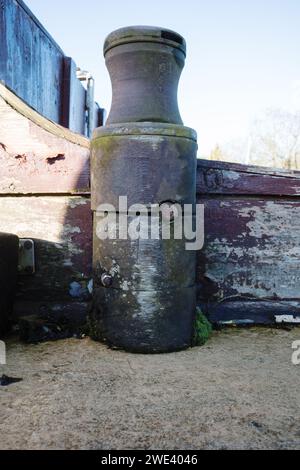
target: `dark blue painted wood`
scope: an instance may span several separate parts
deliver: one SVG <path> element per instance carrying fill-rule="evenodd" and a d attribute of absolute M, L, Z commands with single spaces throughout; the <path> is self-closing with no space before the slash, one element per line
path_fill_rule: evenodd
<path fill-rule="evenodd" d="M 25 4 L 22 0 L 0 0 L 0 80 L 11 90 L 28 104 L 45 117 L 65 126 L 78 133 L 85 134 L 86 104 L 86 90 L 76 76 L 76 66 L 72 60 L 66 57 L 61 49 Z"/>
<path fill-rule="evenodd" d="M 63 101 L 62 124 L 63 125 L 84 135 L 86 134 L 86 91 L 76 76 L 76 63 L 69 57 L 64 57 L 64 72 Z"/>
<path fill-rule="evenodd" d="M 207 316 L 212 323 L 244 325 L 259 324 L 282 324 L 279 322 L 287 323 L 300 322 L 300 301 L 287 301 L 283 300 L 273 301 L 272 300 L 266 301 L 262 300 L 252 301 L 240 299 L 241 300 L 230 300 L 218 303 L 200 302 L 199 303 L 200 308 Z"/>

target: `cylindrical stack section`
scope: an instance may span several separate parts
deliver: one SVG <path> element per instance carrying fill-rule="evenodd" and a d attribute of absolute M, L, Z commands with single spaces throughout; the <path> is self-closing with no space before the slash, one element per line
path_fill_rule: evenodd
<path fill-rule="evenodd" d="M 186 250 L 186 239 L 174 235 L 174 227 L 179 217 L 183 226 L 185 204 L 193 211 L 196 194 L 196 154 L 197 150 L 196 133 L 182 125 L 177 103 L 177 92 L 178 82 L 185 58 L 185 43 L 182 37 L 172 31 L 151 27 L 132 27 L 119 30 L 108 36 L 104 48 L 107 66 L 112 80 L 113 98 L 111 110 L 106 126 L 95 131 L 92 143 L 92 209 L 94 213 L 94 249 L 93 256 L 94 278 L 94 298 L 90 317 L 91 333 L 94 338 L 128 351 L 149 353 L 179 350 L 190 346 L 195 309 L 195 279 L 196 257 L 195 252 Z M 162 235 L 162 218 L 153 218 L 153 209 L 166 202 L 178 204 L 182 212 L 178 212 L 171 224 L 171 238 L 166 240 Z M 147 236 L 142 232 L 137 240 L 130 231 L 126 239 L 120 239 L 119 229 L 128 215 L 127 224 L 134 227 L 147 221 Z M 105 220 L 110 220 L 106 238 L 101 231 Z M 117 228 L 117 237 L 112 236 L 111 224 Z M 120 204 L 120 197 L 127 197 L 126 206 Z M 112 217 L 113 207 L 117 212 L 116 218 Z M 127 210 L 138 204 L 134 212 Z"/>

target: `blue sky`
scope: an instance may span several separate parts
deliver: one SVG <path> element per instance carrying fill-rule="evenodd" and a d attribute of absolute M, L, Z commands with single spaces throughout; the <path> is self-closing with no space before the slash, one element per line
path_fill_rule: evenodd
<path fill-rule="evenodd" d="M 208 155 L 214 145 L 244 135 L 252 119 L 261 111 L 269 107 L 300 108 L 300 0 L 126 0 L 91 0 L 87 1 L 69 0 L 24 0 L 66 53 L 73 57 L 78 66 L 92 72 L 96 81 L 96 96 L 100 105 L 109 110 L 111 98 L 110 80 L 106 70 L 102 53 L 102 46 L 105 38 L 112 30 L 125 26 L 139 24 L 155 25 L 173 29 L 183 35 L 187 41 L 188 51 L 186 66 L 181 79 L 179 97 L 181 114 L 185 124 L 196 129 L 198 133 L 200 155 Z"/>

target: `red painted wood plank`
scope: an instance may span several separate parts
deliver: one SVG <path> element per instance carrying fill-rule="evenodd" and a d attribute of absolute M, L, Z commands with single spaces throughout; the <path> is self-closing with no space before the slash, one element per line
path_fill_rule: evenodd
<path fill-rule="evenodd" d="M 2 86 L 0 86 L 0 119 L 1 123 L 0 134 L 0 194 L 48 194 L 52 193 L 71 194 L 77 193 L 82 194 L 89 194 L 90 188 L 89 141 L 47 120 L 36 113 Z"/>
<path fill-rule="evenodd" d="M 290 172 L 283 170 L 268 169 L 256 167 L 222 162 L 218 162 L 199 160 L 197 170 L 197 192 L 199 195 L 204 194 L 219 194 L 230 195 L 238 194 L 242 195 L 291 196 L 300 196 L 300 172 Z"/>
<path fill-rule="evenodd" d="M 269 199 L 265 200 L 260 198 L 227 198 L 217 197 L 213 199 L 202 199 L 205 206 L 205 245 L 198 255 L 198 268 L 199 293 L 200 297 L 211 301 L 215 301 L 242 297 L 250 299 L 300 299 L 300 200 Z"/>
<path fill-rule="evenodd" d="M 36 273 L 31 276 L 20 276 L 18 290 L 18 299 L 33 301 L 85 301 L 89 296 L 88 284 L 91 279 L 92 261 L 92 217 L 89 198 L 74 196 L 42 196 L 36 197 L 0 197 L 0 231 L 12 232 L 22 238 L 31 238 L 35 241 L 36 263 Z"/>

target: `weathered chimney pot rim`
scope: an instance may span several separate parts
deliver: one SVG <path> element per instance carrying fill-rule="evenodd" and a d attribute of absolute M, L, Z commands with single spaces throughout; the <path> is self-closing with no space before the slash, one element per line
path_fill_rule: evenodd
<path fill-rule="evenodd" d="M 179 49 L 186 57 L 186 41 L 181 35 L 174 31 L 167 28 L 150 26 L 130 26 L 118 29 L 109 34 L 105 39 L 103 52 L 105 57 L 107 52 L 113 48 L 123 44 L 145 42 L 163 44 Z"/>

